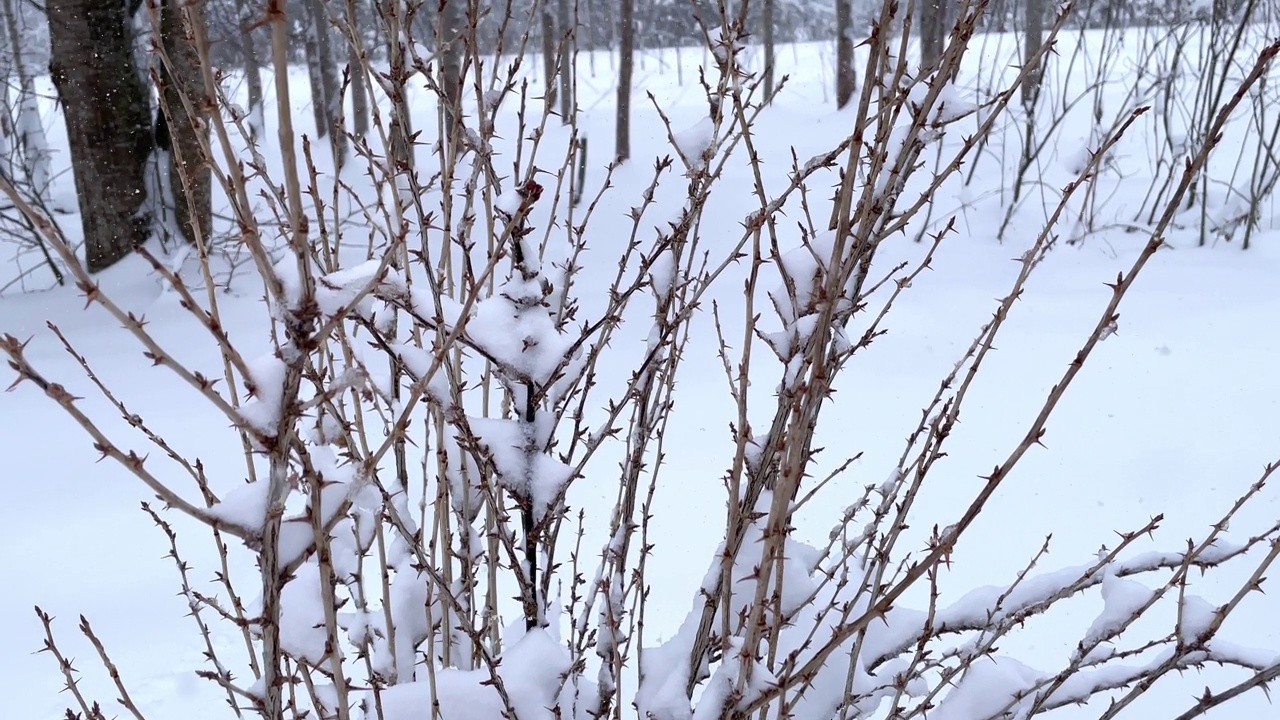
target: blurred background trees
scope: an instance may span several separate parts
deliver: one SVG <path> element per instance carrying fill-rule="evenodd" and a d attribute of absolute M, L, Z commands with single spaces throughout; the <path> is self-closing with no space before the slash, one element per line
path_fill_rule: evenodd
<path fill-rule="evenodd" d="M 200 4 L 160 0 L 51 0 L 44 6 L 24 0 L 0 0 L 0 64 L 6 79 L 0 123 L 0 149 L 6 175 L 42 199 L 49 185 L 49 150 L 43 134 L 53 118 L 41 114 L 35 79 L 48 69 L 64 115 L 89 266 L 96 271 L 109 266 L 153 233 L 192 241 L 214 234 L 201 111 L 212 102 L 194 63 L 190 22 L 198 22 L 223 90 L 244 98 L 242 123 L 253 138 L 264 138 L 263 86 L 280 50 L 285 63 L 307 69 L 315 136 L 326 139 L 339 166 L 349 153 L 348 136 L 368 133 L 374 78 L 352 70 L 362 58 L 391 67 L 387 81 L 402 88 L 410 75 L 435 62 L 445 94 L 459 108 L 460 51 L 447 41 L 474 24 L 476 51 L 486 54 L 528 53 L 545 80 L 545 98 L 566 125 L 576 116 L 574 58 L 585 53 L 584 72 L 617 86 L 615 159 L 630 158 L 631 86 L 647 73 L 681 72 L 680 84 L 698 81 L 683 75 L 683 54 L 707 52 L 707 33 L 730 18 L 742 26 L 767 97 L 777 86 L 773 71 L 778 46 L 807 42 L 829 43 L 830 66 L 812 68 L 829 79 L 837 108 L 855 99 L 860 76 L 854 52 L 879 18 L 881 4 L 873 0 L 511 0 L 501 2 L 396 0 L 285 0 L 288 40 L 283 47 L 267 41 L 266 0 L 206 0 Z M 1129 28 L 1188 23 L 1216 24 L 1226 31 L 1265 10 L 1257 0 L 1080 0 L 1066 28 Z M 992 0 L 979 27 L 986 31 L 1018 33 L 1028 48 L 1037 47 L 1058 7 L 1038 0 Z M 919 0 L 909 26 L 920 65 L 934 64 L 945 48 L 960 4 L 951 0 Z M 1039 77 L 1023 84 L 1022 106 L 1034 116 Z M 404 161 L 413 128 L 399 127 Z M 883 32 L 900 32 L 907 22 L 901 18 Z M 675 49 L 675 65 L 658 49 Z M 444 107 L 442 117 L 453 117 L 454 107 Z"/>

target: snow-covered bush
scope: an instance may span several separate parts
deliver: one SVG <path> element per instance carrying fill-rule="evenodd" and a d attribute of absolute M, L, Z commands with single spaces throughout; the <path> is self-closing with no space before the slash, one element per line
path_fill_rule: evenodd
<path fill-rule="evenodd" d="M 1028 72 L 1021 72 L 984 104 L 942 79 L 956 76 L 985 4 L 966 2 L 936 71 L 915 75 L 896 39 L 870 28 L 857 107 L 836 117 L 842 137 L 808 158 L 793 149 L 804 139 L 757 133 L 764 112 L 758 78 L 730 51 L 704 72 L 705 116 L 654 106 L 670 149 L 651 166 L 611 165 L 592 175 L 581 206 L 574 204 L 580 116 L 560 130 L 517 61 L 497 65 L 466 38 L 461 69 L 412 56 L 400 68 L 358 67 L 381 91 L 380 114 L 340 173 L 294 129 L 284 54 L 276 58 L 280 162 L 268 161 L 231 120 L 216 121 L 207 151 L 264 292 L 259 326 L 229 328 L 211 282 L 199 293 L 182 270 L 141 250 L 213 351 L 190 363 L 86 273 L 54 223 L 5 187 L 72 269 L 88 301 L 104 308 L 235 437 L 181 450 L 98 378 L 92 357 L 54 329 L 103 396 L 152 451 L 133 450 L 26 356 L 21 339 L 2 337 L 17 382 L 34 383 L 80 425 L 103 457 L 130 470 L 167 508 L 146 508 L 167 537 L 207 664 L 198 669 L 239 717 L 714 720 L 721 718 L 1024 718 L 1092 701 L 1103 717 L 1116 717 L 1167 677 L 1215 663 L 1243 670 L 1232 683 L 1187 701 L 1192 718 L 1280 674 L 1280 653 L 1227 641 L 1217 631 L 1280 554 L 1280 525 L 1228 532 L 1228 522 L 1262 491 L 1273 465 L 1200 537 L 1166 550 L 1136 551 L 1161 519 L 1138 520 L 1096 555 L 1045 569 L 1044 548 L 1015 576 L 952 599 L 939 589 L 966 534 L 1046 433 L 1047 422 L 1099 344 L 1117 331 L 1120 304 L 1163 241 L 1229 117 L 1264 74 L 1280 46 L 1271 44 L 1240 79 L 1198 147 L 1192 147 L 1134 265 L 1119 277 L 1043 402 L 992 470 L 943 514 L 921 514 L 920 495 L 946 479 L 937 472 L 967 401 L 1029 281 L 1058 241 L 1059 223 L 1145 109 L 1136 107 L 1093 145 L 1018 262 L 1018 275 L 921 412 L 892 468 L 849 496 L 850 461 L 823 453 L 823 420 L 858 354 L 887 342 L 896 303 L 923 279 L 938 247 L 957 232 L 953 218 L 909 261 L 886 258 L 995 128 Z M 669 428 L 713 380 L 682 373 L 695 338 L 715 337 L 729 400 L 713 406 L 724 452 L 723 495 L 695 511 L 723 537 L 713 555 L 672 561 L 699 567 L 700 582 L 679 586 L 658 562 L 653 531 L 655 495 L 716 484 L 693 474 L 694 459 L 668 453 Z M 1000 649 L 1014 636 L 1073 619 L 1075 648 L 1058 668 L 1038 668 Z M 212 533 L 220 561 L 213 584 L 193 578 L 173 516 L 196 520 Z M 651 592 L 686 597 L 687 617 L 668 638 L 646 636 Z M 73 698 L 71 715 L 103 717 L 55 639 L 53 617 L 38 611 Z M 1231 564 L 1226 602 L 1211 602 L 1189 591 L 1189 577 Z M 824 544 L 796 538 L 797 519 L 819 506 L 833 525 Z M 208 473 L 200 455 L 242 447 L 243 477 Z M 88 621 L 83 623 L 128 711 L 145 717 Z M 1084 595 L 1101 599 L 1095 616 L 1064 619 L 1055 611 Z M 586 496 L 613 497 L 608 518 L 586 515 Z M 739 47 L 744 30 L 725 19 L 720 47 Z M 463 72 L 465 93 L 447 97 L 446 72 Z M 413 82 L 433 89 L 432 104 L 409 102 Z M 1048 54 L 1065 20 L 1060 17 L 1039 53 Z"/>

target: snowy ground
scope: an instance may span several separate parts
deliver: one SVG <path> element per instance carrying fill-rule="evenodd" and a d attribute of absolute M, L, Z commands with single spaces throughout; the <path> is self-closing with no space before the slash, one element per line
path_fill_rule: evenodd
<path fill-rule="evenodd" d="M 1201 536 L 1280 450 L 1279 334 L 1280 218 L 1271 216 L 1248 254 L 1233 246 L 1197 248 L 1185 237 L 1157 257 L 1123 306 L 1119 333 L 1104 342 L 1048 426 L 1047 449 L 1031 453 L 958 548 L 944 589 L 952 598 L 977 585 L 1007 583 L 1050 533 L 1054 537 L 1047 567 L 1076 565 L 1157 513 L 1167 518 L 1152 547 L 1178 549 L 1186 537 Z M 6 631 L 0 647 L 0 689 L 5 717 L 53 720 L 69 704 L 56 666 L 42 647 L 43 632 L 32 605 L 56 615 L 61 646 L 84 674 L 82 689 L 115 712 L 113 689 L 75 625 L 81 612 L 94 625 L 148 718 L 224 718 L 222 697 L 191 672 L 202 666 L 200 641 L 187 617 L 165 538 L 137 507 L 149 497 L 140 484 L 109 463 L 95 464 L 96 454 L 71 420 L 27 383 L 0 397 L 0 453 L 6 460 L 0 514 L 0 612 Z M 926 401 L 1012 282 L 1015 257 L 1028 243 L 1015 232 L 1004 245 L 992 240 L 1000 219 L 988 204 L 965 212 L 934 266 L 901 301 L 888 324 L 891 333 L 855 360 L 830 408 L 822 441 L 836 456 L 865 452 L 833 499 L 885 478 Z M 917 511 L 921 518 L 942 518 L 1015 443 L 1110 296 L 1103 284 L 1128 267 L 1145 237 L 1112 232 L 1052 254 L 1019 303 L 941 469 Z M 243 472 L 235 440 L 184 386 L 143 359 L 135 343 L 73 289 L 0 298 L 0 331 L 29 339 L 30 361 L 86 399 L 80 406 L 101 418 L 112 415 L 45 325 L 54 322 L 130 407 L 184 450 L 203 459 L 212 477 Z M 683 618 L 717 541 L 723 494 L 720 480 L 732 449 L 721 410 L 729 405 L 710 332 L 695 332 L 677 398 L 684 408 L 667 437 L 668 469 L 655 506 L 652 640 L 671 632 Z M 780 181 L 791 144 L 802 159 L 830 146 L 852 123 L 829 103 L 829 50 L 808 46 L 779 53 L 792 82 L 758 128 Z M 102 275 L 102 287 L 128 308 L 144 313 L 157 337 L 195 367 L 218 370 L 212 347 L 139 260 L 131 259 Z M 690 126 L 706 111 L 692 72 L 703 53 L 685 50 L 682 86 L 671 55 L 648 57 L 636 84 L 655 93 L 678 127 Z M 1035 634 L 1015 635 L 1003 648 L 1031 665 L 1054 671 L 1070 652 L 1068 629 L 1088 622 L 1098 608 L 1086 601 L 1069 604 Z M 611 141 L 612 103 L 608 60 L 596 57 L 594 77 L 582 59 L 584 124 L 595 145 L 587 187 L 595 189 Z M 647 104 L 638 101 L 634 161 L 615 176 L 617 200 L 603 209 L 620 217 L 667 141 Z M 1280 648 L 1280 610 L 1274 597 L 1254 595 L 1223 629 L 1224 636 L 1250 646 Z M 224 297 L 223 313 L 234 336 L 253 349 L 268 345 L 257 290 L 246 281 L 240 294 Z M 1135 717 L 1164 718 L 1180 712 L 1220 672 L 1176 678 L 1133 711 Z M 202 533 L 173 516 L 198 581 L 211 579 L 216 557 Z M 731 194 L 748 182 L 731 178 L 719 192 L 707 237 L 731 233 L 740 219 Z M 1280 494 L 1271 491 L 1239 517 L 1232 530 L 1245 536 L 1280 516 Z M 571 499 L 602 526 L 613 494 L 611 486 L 584 483 Z M 824 538 L 840 507 L 811 508 L 798 533 L 807 540 Z M 1257 691 L 1212 717 L 1263 717 L 1274 711 Z M 918 256 L 922 248 L 905 238 L 883 260 Z M 994 198 L 999 175 L 965 196 Z M 1214 585 L 1192 583 L 1212 602 L 1223 602 Z M 741 293 L 732 278 L 720 291 L 722 303 Z M 1063 710 L 1061 717 L 1095 717 L 1101 709 Z M 64 174 L 58 191 L 73 206 L 69 177 Z M 230 647 L 239 638 L 226 632 L 215 641 Z M 665 201 L 677 200 L 680 183 L 672 183 Z M 592 252 L 608 266 L 608 246 Z M 54 147 L 66 147 L 59 129 Z"/>

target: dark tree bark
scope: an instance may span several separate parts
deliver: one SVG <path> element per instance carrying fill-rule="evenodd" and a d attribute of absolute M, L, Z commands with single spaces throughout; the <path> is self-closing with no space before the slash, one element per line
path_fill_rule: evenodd
<path fill-rule="evenodd" d="M 1034 158 L 1037 120 L 1036 107 L 1039 94 L 1043 66 L 1034 58 L 1043 43 L 1043 12 L 1044 8 L 1042 0 L 1025 0 L 1026 24 L 1024 31 L 1024 64 L 1029 71 L 1021 87 L 1021 100 L 1024 106 L 1026 127 L 1023 135 L 1024 139 L 1018 174 L 1019 180 L 1013 184 L 1012 200 L 1016 204 L 1020 199 L 1024 185 L 1020 180 Z"/>
<path fill-rule="evenodd" d="M 634 14 L 635 0 L 620 0 L 619 35 L 619 77 L 617 95 L 616 140 L 616 158 L 620 163 L 630 158 L 630 127 L 631 93 L 634 53 Z"/>
<path fill-rule="evenodd" d="M 445 125 L 446 138 L 452 141 L 459 125 L 463 87 L 463 63 L 466 49 L 462 32 L 466 20 L 464 4 L 466 0 L 441 0 L 440 7 L 439 29 L 440 37 L 438 41 L 443 50 L 441 54 L 440 79 L 443 96 L 440 100 L 444 105 L 443 121 Z"/>
<path fill-rule="evenodd" d="M 836 53 L 837 58 L 836 77 L 836 99 L 838 108 L 843 108 L 853 96 L 856 84 L 853 61 L 852 14 L 852 0 L 836 0 L 836 16 L 837 30 Z"/>
<path fill-rule="evenodd" d="M 594 78 L 596 72 L 595 57 L 597 53 L 593 52 L 602 46 L 603 30 L 596 18 L 593 0 L 578 0 L 578 11 L 580 15 L 580 29 L 584 29 L 589 51 L 587 55 L 590 77 Z"/>
<path fill-rule="evenodd" d="M 557 97 L 556 77 L 557 69 L 557 46 L 555 22 L 548 0 L 544 0 L 540 3 L 541 37 L 545 84 L 544 98 L 549 108 L 555 105 Z"/>
<path fill-rule="evenodd" d="M 251 138 L 255 139 L 266 131 L 262 126 L 264 119 L 263 90 L 260 72 L 260 65 L 256 52 L 256 46 L 251 29 L 256 21 L 251 15 L 246 0 L 236 0 L 236 6 L 241 28 L 240 36 L 248 94 L 248 122 Z"/>
<path fill-rule="evenodd" d="M 559 62 L 558 61 L 560 111 L 562 124 L 569 125 L 575 109 L 574 84 L 575 70 L 573 66 L 574 58 L 572 50 L 575 45 L 576 30 L 570 10 L 570 0 L 557 0 L 557 19 L 559 32 L 557 42 Z"/>
<path fill-rule="evenodd" d="M 336 167 L 341 168 L 345 160 L 348 145 L 346 135 L 338 129 L 343 110 L 338 83 L 335 59 L 329 37 L 331 27 L 327 8 L 322 0 L 307 0 L 306 7 L 310 26 L 307 45 L 308 63 L 314 67 L 311 77 L 314 83 L 312 90 L 313 102 L 321 106 L 316 110 L 317 136 L 330 138 L 332 152 Z"/>
<path fill-rule="evenodd" d="M 763 0 L 761 16 L 762 34 L 762 41 L 764 48 L 764 72 L 763 85 L 764 97 L 768 102 L 773 95 L 775 80 L 775 49 L 774 28 L 775 0 Z"/>
<path fill-rule="evenodd" d="M 348 42 L 348 66 L 350 89 L 352 100 L 353 132 L 358 136 L 365 136 L 369 130 L 369 94 L 366 85 L 366 78 L 361 65 L 364 52 L 363 39 L 360 29 L 362 27 L 360 14 L 353 0 L 347 0 L 345 7 L 346 20 L 352 33 L 352 40 Z"/>
<path fill-rule="evenodd" d="M 322 138 L 327 137 L 329 128 L 328 117 L 326 110 L 327 104 L 324 94 L 324 83 L 320 73 L 320 66 L 318 45 L 310 0 L 304 0 L 303 5 L 306 21 L 304 25 L 304 52 L 308 73 L 309 86 L 311 91 L 311 105 L 316 136 Z"/>
<path fill-rule="evenodd" d="M 125 3 L 100 0 L 48 0 L 46 7 L 50 30 L 51 54 L 50 72 L 63 108 L 77 195 L 82 219 L 87 266 L 90 272 L 102 271 L 122 258 L 145 239 L 150 222 L 144 213 L 147 197 L 145 179 L 147 158 L 153 147 L 150 110 L 144 83 L 135 69 Z"/>
<path fill-rule="evenodd" d="M 1037 62 L 1033 58 L 1043 43 L 1044 27 L 1043 29 L 1044 9 L 1043 0 L 1025 0 L 1026 22 L 1024 34 L 1024 64 L 1032 67 L 1022 86 L 1022 101 L 1025 107 L 1032 108 L 1038 95 L 1041 81 L 1041 72 Z"/>
<path fill-rule="evenodd" d="M 162 76 L 161 98 L 167 110 L 170 121 L 167 125 L 170 147 L 169 175 L 178 226 L 188 242 L 207 241 L 212 229 L 211 200 L 211 174 L 203 148 L 207 141 L 206 94 L 197 50 L 188 31 L 187 22 L 203 23 L 203 3 L 182 3 L 177 0 L 164 0 L 161 6 L 161 39 L 168 61 Z M 195 115 L 188 113 L 183 95 L 189 103 Z"/>
<path fill-rule="evenodd" d="M 947 30 L 946 13 L 946 3 L 942 0 L 922 0 L 918 6 L 921 58 L 921 68 L 928 68 L 937 63 L 942 54 Z"/>

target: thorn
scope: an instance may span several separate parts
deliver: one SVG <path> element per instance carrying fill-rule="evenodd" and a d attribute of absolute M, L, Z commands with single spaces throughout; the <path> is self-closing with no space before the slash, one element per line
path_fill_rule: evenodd
<path fill-rule="evenodd" d="M 14 381 L 6 388 L 5 392 L 11 392 L 24 381 L 28 379 L 20 370 L 18 375 Z M 16 363 L 11 362 L 10 366 L 17 370 L 18 370 Z"/>
<path fill-rule="evenodd" d="M 83 309 L 87 309 L 97 298 L 99 294 L 99 289 L 96 284 L 86 281 L 77 281 L 77 287 L 84 293 L 86 300 L 85 305 Z"/>

